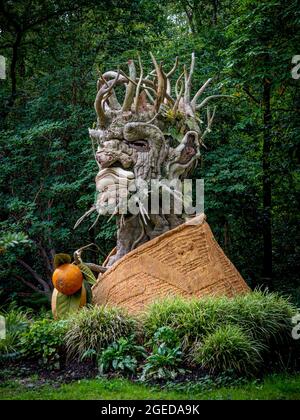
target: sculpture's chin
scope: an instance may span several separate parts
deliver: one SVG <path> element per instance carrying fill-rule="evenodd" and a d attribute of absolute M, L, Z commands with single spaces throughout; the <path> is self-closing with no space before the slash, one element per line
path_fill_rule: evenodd
<path fill-rule="evenodd" d="M 123 208 L 128 198 L 130 192 L 134 192 L 135 184 L 134 176 L 133 172 L 124 170 L 124 169 L 116 167 L 101 169 L 96 177 L 96 187 L 98 194 L 96 202 L 96 209 L 99 214 L 103 215 L 118 214 L 124 214 Z"/>

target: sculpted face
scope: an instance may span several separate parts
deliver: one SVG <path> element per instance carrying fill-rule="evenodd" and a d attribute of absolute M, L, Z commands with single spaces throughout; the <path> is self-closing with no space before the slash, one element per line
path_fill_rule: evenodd
<path fill-rule="evenodd" d="M 193 54 L 189 73 L 185 68 L 176 83 L 175 92 L 176 97 L 173 97 L 170 78 L 177 68 L 178 60 L 167 74 L 151 54 L 155 71 L 143 79 L 143 68 L 139 59 L 140 74 L 139 78 L 133 61 L 129 61 L 129 77 L 122 72 L 108 71 L 98 80 L 95 107 L 98 118 L 97 128 L 89 130 L 92 141 L 97 145 L 95 156 L 99 169 L 96 179 L 97 200 L 94 207 L 99 214 L 113 214 L 117 215 L 118 233 L 117 250 L 107 265 L 111 265 L 118 259 L 141 244 L 184 222 L 184 214 L 163 214 L 160 207 L 157 213 L 153 214 L 146 209 L 141 200 L 134 198 L 137 202 L 138 213 L 131 211 L 124 213 L 122 203 L 131 196 L 150 196 L 153 180 L 159 184 L 165 180 L 173 181 L 185 179 L 195 166 L 200 155 L 200 146 L 205 136 L 209 132 L 215 113 L 207 112 L 207 130 L 201 130 L 197 111 L 204 106 L 211 97 L 207 98 L 199 106 L 196 102 L 211 80 L 207 81 L 191 100 L 191 82 L 195 61 Z M 125 86 L 125 93 L 122 106 L 118 101 L 115 90 Z"/>

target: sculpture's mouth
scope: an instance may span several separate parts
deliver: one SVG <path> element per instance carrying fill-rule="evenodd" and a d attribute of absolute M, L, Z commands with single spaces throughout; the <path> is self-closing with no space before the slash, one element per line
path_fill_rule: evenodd
<path fill-rule="evenodd" d="M 98 194 L 96 202 L 96 209 L 99 214 L 116 214 L 122 212 L 120 208 L 123 202 L 128 199 L 129 192 L 134 192 L 135 188 L 135 177 L 133 172 L 118 167 L 110 166 L 109 168 L 105 168 L 99 171 L 96 177 L 96 187 Z"/>

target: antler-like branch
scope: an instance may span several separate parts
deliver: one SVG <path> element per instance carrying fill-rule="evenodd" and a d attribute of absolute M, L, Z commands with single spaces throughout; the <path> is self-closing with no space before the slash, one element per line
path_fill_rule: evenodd
<path fill-rule="evenodd" d="M 171 83 L 170 78 L 174 73 L 176 70 L 178 66 L 178 57 L 176 57 L 174 65 L 172 69 L 166 74 L 167 84 L 166 92 L 170 95 L 171 95 Z"/>
<path fill-rule="evenodd" d="M 210 84 L 213 79 L 211 78 L 209 78 L 197 92 L 191 102 L 191 105 L 194 111 L 196 110 L 196 106 L 198 98 L 200 97 L 205 90 L 208 85 Z"/>
<path fill-rule="evenodd" d="M 190 70 L 189 72 L 189 74 L 185 68 L 185 93 L 184 97 L 185 101 L 186 104 L 190 104 L 191 85 L 193 73 L 194 73 L 195 61 L 195 55 L 194 51 L 192 54 Z"/>
<path fill-rule="evenodd" d="M 178 66 L 179 61 L 177 56 L 175 59 L 175 62 L 173 67 L 167 74 L 167 78 L 170 78 L 175 72 Z"/>
<path fill-rule="evenodd" d="M 191 105 L 191 98 L 190 100 L 191 92 L 192 76 L 193 76 L 195 65 L 195 54 L 193 51 L 191 59 L 191 63 L 189 73 L 187 70 L 186 66 L 184 66 L 185 87 L 184 96 L 184 110 L 187 116 L 193 117 L 194 115 L 194 111 Z"/>
<path fill-rule="evenodd" d="M 176 100 L 174 105 L 173 107 L 173 111 L 176 112 L 178 108 L 184 92 L 184 83 L 182 83 L 181 80 L 183 78 L 184 74 L 184 71 L 179 77 L 176 82 L 175 89 L 176 96 Z M 181 87 L 179 92 L 178 90 L 178 87 L 180 83 L 181 83 Z"/>
<path fill-rule="evenodd" d="M 162 64 L 158 65 L 158 64 L 152 52 L 150 52 L 151 57 L 155 68 L 158 82 L 157 89 L 157 97 L 155 103 L 155 108 L 156 112 L 158 112 L 163 101 L 165 97 L 166 91 L 166 79 L 162 69 Z"/>
<path fill-rule="evenodd" d="M 135 108 L 135 112 L 138 112 L 138 108 L 139 98 L 140 90 L 143 78 L 143 68 L 141 60 L 140 55 L 138 55 L 138 58 L 140 70 L 140 75 L 138 83 L 136 88 L 135 101 L 134 99 Z"/>
<path fill-rule="evenodd" d="M 212 115 L 210 112 L 210 108 L 208 106 L 207 111 L 207 126 L 203 134 L 202 133 L 201 138 L 200 140 L 202 144 L 203 145 L 205 146 L 203 142 L 203 141 L 207 134 L 211 132 L 211 127 L 215 116 L 216 108 L 217 107 L 214 107 Z"/>
<path fill-rule="evenodd" d="M 105 111 L 104 108 L 103 104 L 118 81 L 120 73 L 119 69 L 114 79 L 107 81 L 103 78 L 104 80 L 102 85 L 101 87 L 101 82 L 98 81 L 97 86 L 98 84 L 99 89 L 97 93 L 94 105 L 99 121 L 99 123 L 101 127 L 105 127 L 106 123 Z"/>
<path fill-rule="evenodd" d="M 127 84 L 125 96 L 123 104 L 122 111 L 130 111 L 134 98 L 135 94 L 136 73 L 136 68 L 133 60 L 129 60 L 128 64 L 129 70 L 129 76 L 131 80 Z"/>
<path fill-rule="evenodd" d="M 199 110 L 200 109 L 207 104 L 207 102 L 211 100 L 212 99 L 218 98 L 220 97 L 224 97 L 233 98 L 233 96 L 231 95 L 212 95 L 208 97 L 203 100 L 200 104 L 196 106 L 196 110 Z"/>

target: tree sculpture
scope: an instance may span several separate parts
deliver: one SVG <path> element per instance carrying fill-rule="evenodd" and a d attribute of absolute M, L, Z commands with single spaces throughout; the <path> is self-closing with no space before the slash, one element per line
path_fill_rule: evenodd
<path fill-rule="evenodd" d="M 186 202 L 186 194 L 182 194 L 182 183 L 195 167 L 200 156 L 200 148 L 213 123 L 215 112 L 208 107 L 210 101 L 222 95 L 208 96 L 200 101 L 202 94 L 213 79 L 208 79 L 192 97 L 192 80 L 195 64 L 195 57 L 193 53 L 189 70 L 185 65 L 172 90 L 171 79 L 178 67 L 178 59 L 170 71 L 166 71 L 151 53 L 154 70 L 145 77 L 142 64 L 139 58 L 139 76 L 133 61 L 129 61 L 129 76 L 120 70 L 106 72 L 98 79 L 95 106 L 97 117 L 97 128 L 89 131 L 94 146 L 95 156 L 99 169 L 96 179 L 97 197 L 94 205 L 77 223 L 96 210 L 100 215 L 108 213 L 116 216 L 118 228 L 117 246 L 104 263 L 96 283 L 92 288 L 94 304 L 120 306 L 133 313 L 140 313 L 154 300 L 168 296 L 199 297 L 209 294 L 224 294 L 228 296 L 246 292 L 250 289 L 215 240 L 203 213 L 187 221 L 186 211 L 178 211 L 178 203 Z M 166 193 L 170 195 L 169 212 L 164 206 Z M 206 107 L 206 123 L 202 122 L 199 114 Z M 122 97 L 122 86 L 126 88 Z M 156 195 L 151 195 L 156 187 Z"/>
<path fill-rule="evenodd" d="M 156 214 L 151 214 L 144 206 L 141 200 L 137 200 L 138 214 L 122 214 L 119 203 L 122 193 L 122 180 L 127 182 L 129 194 L 139 192 L 139 196 L 149 194 L 151 181 L 172 180 L 183 180 L 194 169 L 200 156 L 200 147 L 213 122 L 215 111 L 207 107 L 206 129 L 202 129 L 202 124 L 198 113 L 205 108 L 209 101 L 221 95 L 208 96 L 198 104 L 200 98 L 212 79 L 208 79 L 195 95 L 191 95 L 193 74 L 195 65 L 195 56 L 193 52 L 189 71 L 185 65 L 172 90 L 171 79 L 178 67 L 178 58 L 170 71 L 166 71 L 151 53 L 154 70 L 148 75 L 144 77 L 144 70 L 139 57 L 139 76 L 134 61 L 129 61 L 129 76 L 120 70 L 106 72 L 97 81 L 97 95 L 95 101 L 95 108 L 97 115 L 97 129 L 90 129 L 91 140 L 98 145 L 95 155 L 100 170 L 96 178 L 96 186 L 99 194 L 95 205 L 87 214 L 95 210 L 100 214 L 106 213 L 111 201 L 114 206 L 113 212 L 117 217 L 118 230 L 117 251 L 108 262 L 109 266 L 140 245 L 183 223 L 185 219 L 185 214 L 163 214 L 161 207 Z M 121 106 L 115 91 L 122 85 L 126 87 L 125 95 Z M 107 188 L 112 185 L 119 186 L 118 190 Z M 174 196 L 177 193 L 169 190 Z M 115 201 L 115 194 L 119 195 Z"/>

